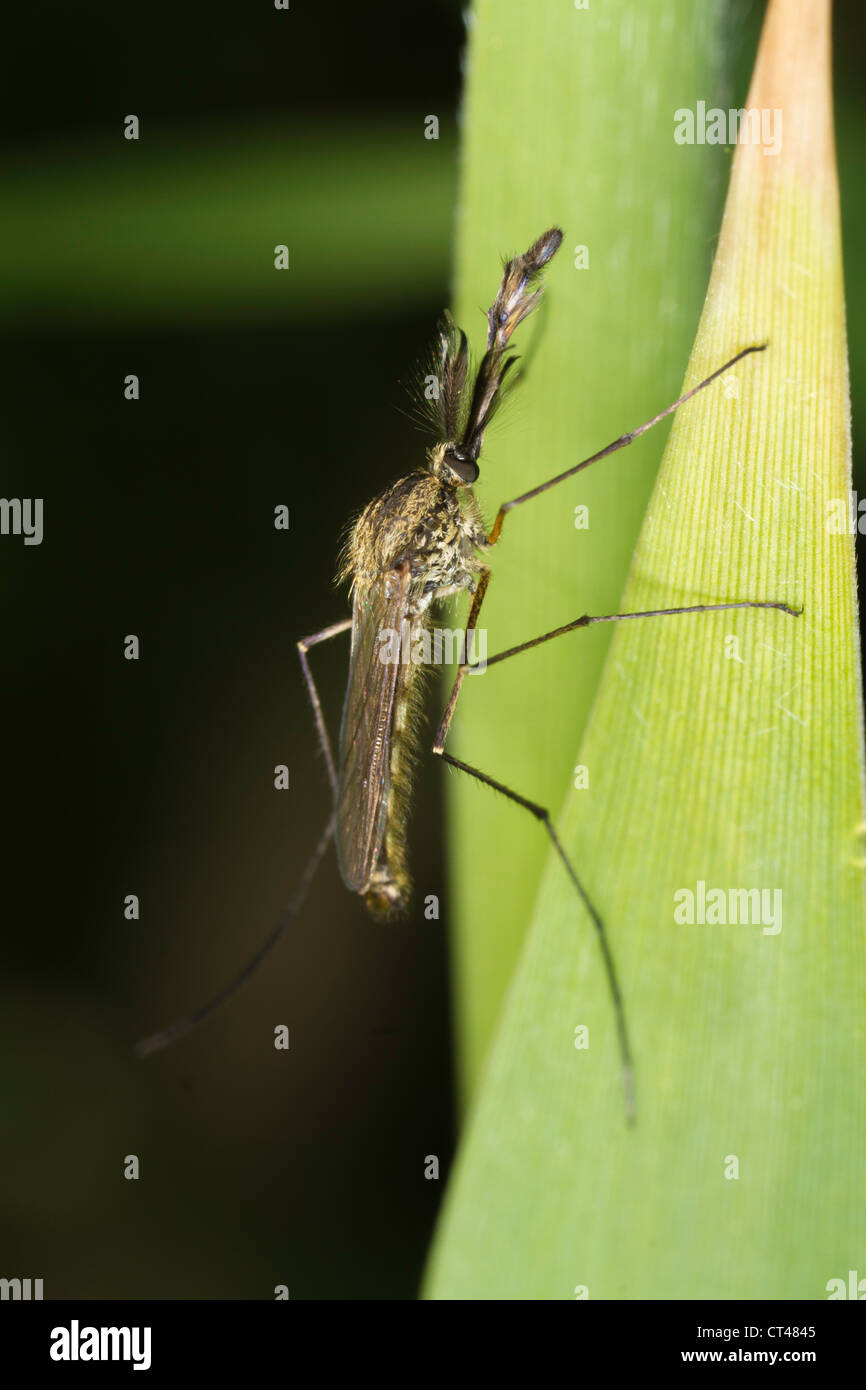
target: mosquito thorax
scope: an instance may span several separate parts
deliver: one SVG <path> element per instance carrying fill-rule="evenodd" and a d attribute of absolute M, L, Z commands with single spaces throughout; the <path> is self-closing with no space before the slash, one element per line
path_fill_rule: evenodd
<path fill-rule="evenodd" d="M 452 464 L 445 459 L 447 445 L 441 445 L 428 456 L 428 466 L 397 480 L 376 497 L 361 514 L 347 542 L 340 579 L 351 579 L 354 593 L 381 583 L 392 569 L 407 560 L 412 571 L 412 604 L 423 597 L 425 607 L 434 594 L 471 587 L 477 566 L 474 556 L 475 548 L 486 544 L 486 535 L 478 505 L 469 483 L 459 480 Z"/>

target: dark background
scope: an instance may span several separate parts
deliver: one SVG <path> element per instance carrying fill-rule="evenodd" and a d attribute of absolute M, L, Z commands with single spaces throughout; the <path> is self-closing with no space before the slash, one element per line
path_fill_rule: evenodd
<path fill-rule="evenodd" d="M 443 893 L 440 768 L 422 762 L 411 840 L 422 888 L 408 922 L 382 928 L 342 886 L 329 856 L 294 927 L 238 1001 L 175 1049 L 143 1064 L 131 1057 L 130 1042 L 200 1003 L 233 974 L 275 922 L 327 817 L 328 797 L 293 643 L 348 611 L 332 580 L 345 521 L 394 475 L 417 464 L 424 442 L 406 417 L 401 387 L 448 299 L 463 28 L 458 4 L 270 8 L 153 4 L 134 10 L 97 0 L 73 8 L 36 4 L 16 17 L 9 46 L 2 147 L 9 239 L 1 334 L 6 496 L 44 496 L 46 537 L 40 548 L 5 540 L 2 549 L 5 859 L 0 1036 L 3 1044 L 0 1276 L 44 1277 L 46 1297 L 270 1297 L 281 1282 L 298 1298 L 413 1298 L 455 1142 L 444 923 L 424 920 L 420 894 Z M 855 401 L 866 358 L 862 316 L 861 7 L 837 5 L 838 125 Z M 260 217 L 262 277 L 247 289 L 223 285 L 219 248 L 225 233 L 243 237 Z M 167 230 L 173 206 L 189 202 L 202 157 L 225 165 L 191 244 Z M 338 726 L 348 647 L 343 637 L 311 654 L 332 731 Z M 743 101 L 763 6 L 741 4 L 729 36 Z M 406 188 L 400 161 L 418 146 L 426 114 L 440 114 L 442 139 L 424 144 L 422 188 Z M 320 252 L 317 279 L 300 264 L 281 279 L 270 267 L 276 242 Z M 309 159 L 310 225 L 292 225 L 292 173 Z M 385 217 L 365 217 L 362 177 L 379 152 Z M 99 216 L 118 188 L 129 216 L 115 239 Z M 269 169 L 280 196 L 263 212 L 253 200 Z M 139 145 L 121 139 L 128 111 L 143 119 Z M 123 401 L 123 377 L 140 375 L 142 400 Z M 273 790 L 274 764 L 290 765 L 291 791 Z M 291 1027 L 291 1051 L 274 1052 L 273 1027 Z M 141 660 L 122 659 L 125 634 L 140 635 Z M 273 531 L 276 504 L 291 507 L 291 531 Z M 424 1155 L 440 1156 L 441 1181 L 424 1181 Z M 124 920 L 123 897 L 140 894 L 141 920 Z M 123 1180 L 124 1155 L 139 1155 L 141 1180 Z"/>

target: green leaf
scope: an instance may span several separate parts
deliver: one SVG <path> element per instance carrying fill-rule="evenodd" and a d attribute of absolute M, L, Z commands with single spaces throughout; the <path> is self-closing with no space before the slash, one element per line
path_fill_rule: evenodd
<path fill-rule="evenodd" d="M 685 384 L 693 385 L 745 344 L 770 343 L 678 412 L 619 610 L 744 599 L 776 599 L 803 606 L 802 617 L 755 611 L 636 620 L 616 632 L 579 760 L 589 768 L 590 789 L 570 794 L 560 823 L 564 842 L 607 924 L 623 989 L 636 1062 L 637 1124 L 626 1126 L 613 1016 L 596 940 L 559 864 L 549 858 L 529 933 L 449 1192 L 427 1286 L 433 1298 L 569 1298 L 584 1287 L 592 1298 L 823 1298 L 831 1280 L 861 1266 L 866 1239 L 866 1129 L 863 1094 L 866 994 L 863 852 L 863 756 L 853 542 L 847 526 L 850 473 L 846 347 L 830 89 L 829 5 L 811 0 L 772 0 L 747 105 L 783 110 L 783 145 L 777 156 L 739 145 L 712 277 Z M 679 924 L 674 909 L 701 883 L 726 892 L 762 888 L 771 892 L 759 924 Z M 588 633 L 578 632 L 558 642 L 573 663 L 584 660 Z M 574 1048 L 574 1029 L 589 1027 L 589 1049 Z M 515 659 L 528 673 L 536 653 Z"/>

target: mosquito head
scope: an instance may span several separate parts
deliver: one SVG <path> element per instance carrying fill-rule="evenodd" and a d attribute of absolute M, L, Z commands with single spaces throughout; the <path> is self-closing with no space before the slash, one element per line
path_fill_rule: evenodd
<path fill-rule="evenodd" d="M 437 446 L 430 454 L 431 471 L 445 483 L 455 488 L 472 486 L 476 482 L 479 475 L 478 465 L 460 445 L 450 442 Z"/>

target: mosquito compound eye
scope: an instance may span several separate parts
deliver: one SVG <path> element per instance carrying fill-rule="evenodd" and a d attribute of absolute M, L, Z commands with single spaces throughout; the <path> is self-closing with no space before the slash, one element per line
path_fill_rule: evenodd
<path fill-rule="evenodd" d="M 463 485 L 471 485 L 476 481 L 479 475 L 479 469 L 476 463 L 470 459 L 459 457 L 451 454 L 448 458 L 449 466 Z"/>

